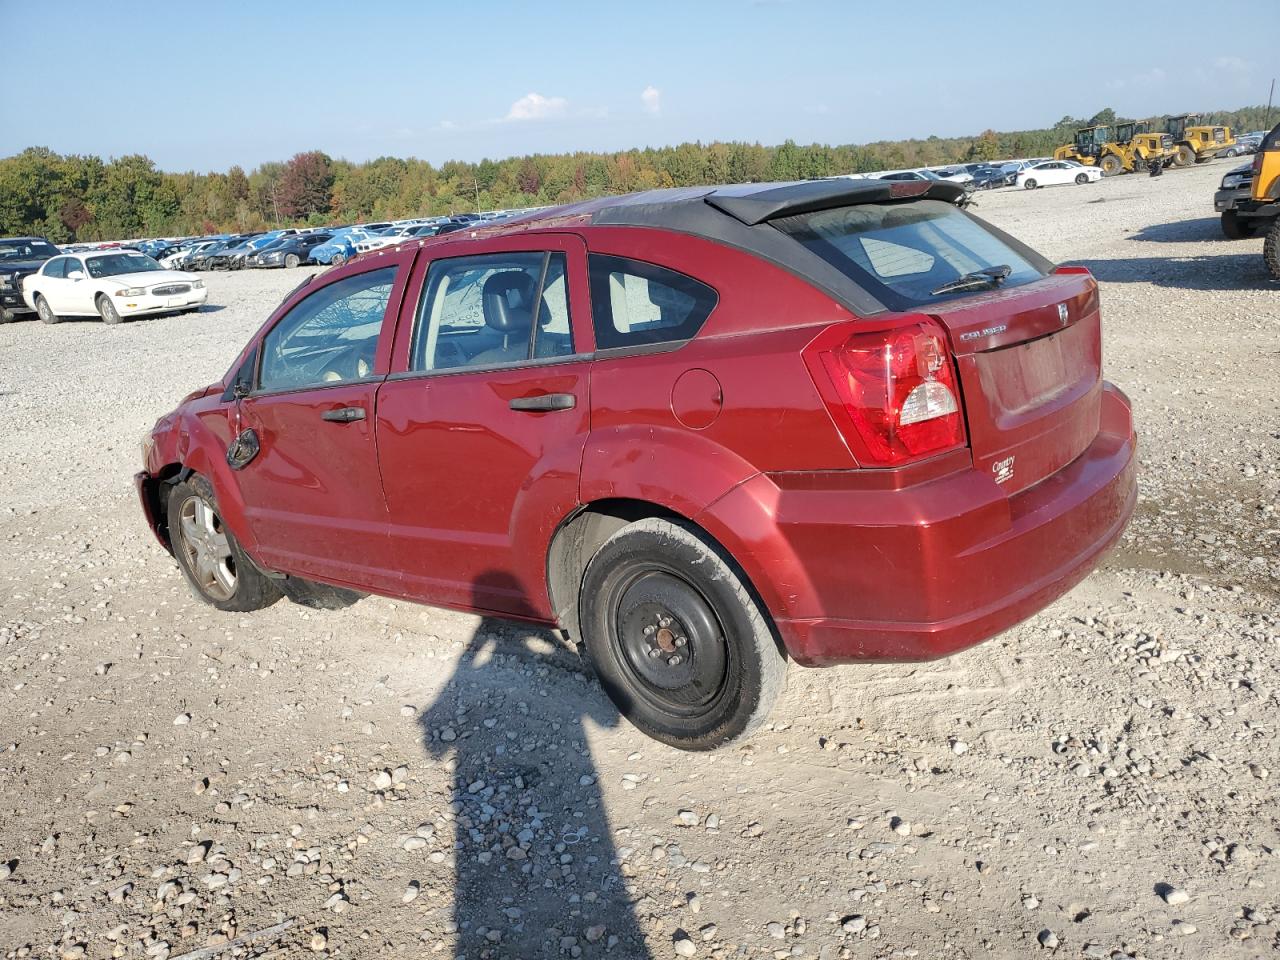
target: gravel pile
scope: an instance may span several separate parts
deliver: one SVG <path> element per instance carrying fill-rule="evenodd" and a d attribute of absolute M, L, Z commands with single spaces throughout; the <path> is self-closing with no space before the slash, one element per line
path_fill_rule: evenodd
<path fill-rule="evenodd" d="M 1278 556 L 1280 291 L 1265 281 L 1258 240 L 1226 242 L 1211 209 L 1224 162 L 1160 177 L 1120 177 L 1092 186 L 983 194 L 975 211 L 1059 260 L 1088 264 L 1103 282 L 1107 374 L 1134 398 L 1141 432 L 1142 501 L 1128 536 L 1102 569 L 1042 615 L 977 649 L 936 664 L 793 671 L 773 721 L 747 744 L 712 755 L 682 755 L 642 737 L 618 719 L 570 649 L 539 631 L 375 598 L 329 613 L 283 603 L 255 615 L 220 614 L 195 602 L 143 526 L 131 486 L 141 435 L 185 393 L 218 377 L 302 271 L 207 275 L 211 306 L 200 314 L 119 325 L 14 323 L 0 330 L 0 832 L 0 956 L 174 960 L 217 956 L 798 958 L 1028 956 L 1189 958 L 1272 955 L 1280 948 L 1280 812 Z"/>

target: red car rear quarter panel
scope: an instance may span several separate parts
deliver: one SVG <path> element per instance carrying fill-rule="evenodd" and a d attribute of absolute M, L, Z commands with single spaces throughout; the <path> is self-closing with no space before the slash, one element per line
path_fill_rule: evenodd
<path fill-rule="evenodd" d="M 985 473 L 964 470 L 896 490 L 871 489 L 875 471 L 831 473 L 825 487 L 810 477 L 780 474 L 756 477 L 716 503 L 701 519 L 709 530 L 732 529 L 763 507 L 772 508 L 771 521 L 753 521 L 762 534 L 740 558 L 749 574 L 763 584 L 771 578 L 802 586 L 793 595 L 765 596 L 789 652 L 801 663 L 816 665 L 855 661 L 925 660 L 943 656 L 986 639 L 1037 612 L 1085 577 L 1124 530 L 1136 502 L 1135 444 L 1130 409 L 1122 394 L 1110 386 L 1103 389 L 1101 427 L 1095 440 L 1080 457 L 1038 485 L 1009 497 Z"/>

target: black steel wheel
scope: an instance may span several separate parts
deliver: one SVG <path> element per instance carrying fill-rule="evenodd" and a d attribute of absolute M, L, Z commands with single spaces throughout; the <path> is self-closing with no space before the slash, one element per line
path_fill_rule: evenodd
<path fill-rule="evenodd" d="M 652 518 L 631 523 L 606 540 L 588 564 L 581 587 L 579 617 L 585 649 L 605 690 L 622 715 L 649 736 L 682 750 L 710 750 L 747 735 L 765 719 L 783 685 L 786 662 L 766 615 L 733 560 L 698 530 L 675 521 Z"/>

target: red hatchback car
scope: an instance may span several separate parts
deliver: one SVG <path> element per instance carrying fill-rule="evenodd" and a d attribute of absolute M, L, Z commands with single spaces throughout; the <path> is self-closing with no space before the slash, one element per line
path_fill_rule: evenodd
<path fill-rule="evenodd" d="M 1122 532 L 1135 504 L 1135 438 L 1128 398 L 1102 379 L 1098 286 L 1085 268 L 1059 267 L 963 210 L 963 190 L 950 184 L 836 180 L 671 190 L 603 199 L 364 255 L 295 289 L 250 341 L 223 380 L 194 393 L 155 425 L 137 482 L 146 518 L 200 597 L 222 610 L 256 610 L 284 595 L 311 603 L 366 592 L 555 626 L 580 639 L 612 701 L 643 732 L 679 748 L 710 749 L 747 733 L 767 715 L 790 659 L 808 665 L 938 658 L 977 643 L 1033 614 L 1081 580 Z"/>

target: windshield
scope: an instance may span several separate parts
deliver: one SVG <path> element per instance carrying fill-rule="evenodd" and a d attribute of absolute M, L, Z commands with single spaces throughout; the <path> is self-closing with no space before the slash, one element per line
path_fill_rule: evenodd
<path fill-rule="evenodd" d="M 953 205 L 939 200 L 919 200 L 861 204 L 796 215 L 774 221 L 774 225 L 872 293 L 891 310 L 905 310 L 947 299 L 931 293 L 941 286 L 981 270 L 1001 266 L 1011 268 L 1003 286 L 1015 286 L 1041 279 L 1043 274 L 1001 238 Z M 950 296 L 962 296 L 974 290 L 955 290 Z"/>
<path fill-rule="evenodd" d="M 163 269 L 154 259 L 139 253 L 131 254 L 112 254 L 87 258 L 85 263 L 91 277 L 98 278 L 128 274 L 155 271 Z"/>
<path fill-rule="evenodd" d="M 0 240 L 0 261 L 11 260 L 46 259 L 56 256 L 60 253 L 55 246 L 45 241 L 36 239 L 25 239 L 21 240 Z"/>

